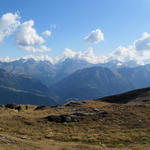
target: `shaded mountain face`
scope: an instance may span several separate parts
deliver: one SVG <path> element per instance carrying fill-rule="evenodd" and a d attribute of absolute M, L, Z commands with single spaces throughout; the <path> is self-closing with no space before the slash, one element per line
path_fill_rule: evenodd
<path fill-rule="evenodd" d="M 150 85 L 150 65 L 145 65 L 147 66 L 142 66 L 134 68 L 124 68 L 114 69 L 99 67 L 95 67 L 84 69 L 77 71 L 59 82 L 52 86 L 55 93 L 61 97 L 61 103 L 63 103 L 67 101 L 72 100 L 95 99 L 95 98 L 107 96 L 117 94 L 131 90 L 141 88 L 149 87 Z"/>
<path fill-rule="evenodd" d="M 0 86 L 0 95 L 1 99 L 0 100 L 0 104 L 8 104 L 12 103 L 19 104 L 23 104 L 40 105 L 46 105 L 53 106 L 57 105 L 57 104 L 54 99 L 51 98 L 47 96 L 38 94 L 34 92 L 33 94 L 33 92 L 29 92 L 21 90 L 17 90 L 13 88 L 6 87 Z"/>
<path fill-rule="evenodd" d="M 112 70 L 107 68 L 99 67 L 91 67 L 93 68 L 89 68 L 81 70 L 80 70 L 72 74 L 66 78 L 62 80 L 56 84 L 52 87 L 55 93 L 61 97 L 63 103 L 65 99 L 65 102 L 71 99 L 72 98 L 77 100 L 86 99 L 91 99 L 104 96 L 116 94 L 121 92 L 130 90 L 133 88 L 131 83 L 125 80 L 125 78 L 120 75 L 116 70 Z"/>
<path fill-rule="evenodd" d="M 144 65 L 146 66 L 141 66 L 134 68 L 122 68 L 118 69 L 118 72 L 124 77 L 126 81 L 131 83 L 133 85 L 134 89 L 142 88 L 147 87 L 149 87 L 150 85 L 150 65 Z"/>
<path fill-rule="evenodd" d="M 55 65 L 56 67 L 56 80 L 58 81 L 64 78 L 78 70 L 85 69 L 83 68 L 88 68 L 94 66 L 94 64 L 91 64 L 83 60 L 75 59 L 66 59 L 66 60 Z"/>
<path fill-rule="evenodd" d="M 1 69 L 0 70 L 0 86 L 12 87 L 12 88 L 28 91 L 33 92 L 46 93 L 48 92 L 48 88 L 38 80 L 33 78 L 29 76 L 21 75 L 15 75 L 11 73 L 7 73 L 5 70 Z"/>
<path fill-rule="evenodd" d="M 150 104 L 150 88 L 142 88 L 144 89 L 140 89 L 127 92 L 122 94 L 110 96 L 98 99 L 96 99 L 104 102 L 113 103 L 121 104 L 132 103 L 139 104 L 137 103 L 142 103 L 146 104 L 146 103 Z"/>
<path fill-rule="evenodd" d="M 53 98 L 50 98 L 54 95 L 50 95 L 49 90 L 47 87 L 38 80 L 36 79 L 31 78 L 33 77 L 22 75 L 15 75 L 11 73 L 7 73 L 5 70 L 1 69 L 0 70 L 0 95 L 1 99 L 0 100 L 0 104 L 13 103 L 21 104 L 25 104 L 44 105 L 57 105 L 57 104 Z"/>

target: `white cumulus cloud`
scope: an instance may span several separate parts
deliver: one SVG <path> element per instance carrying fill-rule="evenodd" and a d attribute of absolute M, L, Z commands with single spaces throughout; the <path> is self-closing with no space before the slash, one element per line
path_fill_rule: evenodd
<path fill-rule="evenodd" d="M 32 20 L 28 20 L 30 21 L 27 21 L 21 24 L 19 29 L 17 30 L 15 40 L 16 45 L 18 45 L 20 49 L 27 51 L 36 52 L 43 52 L 48 51 L 51 49 L 47 47 L 43 45 L 42 45 L 45 41 L 42 37 L 38 35 L 36 30 L 33 28 L 34 24 L 34 21 Z"/>
<path fill-rule="evenodd" d="M 16 12 L 15 14 L 11 13 L 7 13 L 3 15 L 2 16 L 0 19 L 0 43 L 2 43 L 4 38 L 8 36 L 13 33 L 20 24 L 20 17 Z"/>
<path fill-rule="evenodd" d="M 25 51 L 32 52 L 44 52 L 52 50 L 51 49 L 43 45 L 38 47 L 39 48 L 32 46 L 24 46 L 20 45 L 19 48 Z"/>
<path fill-rule="evenodd" d="M 85 41 L 91 44 L 96 44 L 103 40 L 104 40 L 104 36 L 103 32 L 99 29 L 95 29 L 97 30 L 90 31 L 92 32 L 87 36 L 84 38 Z"/>
<path fill-rule="evenodd" d="M 144 32 L 141 38 L 135 41 L 134 44 L 136 50 L 139 51 L 144 51 L 142 50 L 146 51 L 144 50 L 150 50 L 150 34 L 149 34 L 145 32 Z"/>
<path fill-rule="evenodd" d="M 51 31 L 47 30 L 42 33 L 45 37 L 47 37 L 51 36 Z"/>

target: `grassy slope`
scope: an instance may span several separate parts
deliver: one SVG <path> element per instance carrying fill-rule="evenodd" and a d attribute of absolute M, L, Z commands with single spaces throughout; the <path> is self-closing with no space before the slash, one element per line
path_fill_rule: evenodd
<path fill-rule="evenodd" d="M 125 150 L 130 149 L 141 150 L 150 150 L 150 103 L 145 103 L 123 104 L 114 104 L 98 101 L 85 101 L 69 106 L 65 105 L 57 107 L 45 109 L 45 110 L 34 111 L 35 107 L 30 105 L 28 110 L 25 110 L 25 106 L 21 106 L 24 108 L 21 112 L 17 112 L 13 110 L 2 108 L 0 108 L 0 150 L 12 149 L 27 150 L 52 150 L 100 150 L 116 150 L 120 149 Z M 74 122 L 65 124 L 58 123 L 45 121 L 43 118 L 49 115 L 53 115 L 68 114 L 75 112 L 92 112 L 96 110 L 101 110 L 109 112 L 105 117 L 97 115 L 85 117 L 82 121 L 78 122 Z"/>
<path fill-rule="evenodd" d="M 142 88 L 144 89 L 139 89 L 135 90 L 120 94 L 111 96 L 105 97 L 98 99 L 98 100 L 106 102 L 115 103 L 123 104 L 131 102 L 136 102 L 137 100 L 138 104 L 140 102 L 147 102 L 145 101 L 149 102 L 150 96 L 150 88 Z"/>

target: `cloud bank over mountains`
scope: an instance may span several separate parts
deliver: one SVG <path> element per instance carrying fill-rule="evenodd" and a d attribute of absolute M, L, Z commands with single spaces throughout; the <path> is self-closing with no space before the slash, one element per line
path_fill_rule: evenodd
<path fill-rule="evenodd" d="M 56 57 L 55 62 L 58 63 L 56 62 L 61 62 L 68 58 L 73 59 L 77 59 L 84 60 L 90 63 L 96 64 L 97 63 L 104 63 L 106 59 L 106 57 L 104 56 L 96 56 L 94 53 L 94 51 L 92 47 L 89 47 L 88 49 L 84 51 L 80 51 L 76 52 L 71 50 L 72 49 L 66 48 L 65 50 L 60 56 Z"/>
<path fill-rule="evenodd" d="M 55 57 L 57 58 L 52 58 L 48 55 L 31 55 L 23 57 L 25 59 L 32 58 L 36 60 L 42 60 L 42 61 L 46 60 L 52 62 L 50 63 L 55 63 L 63 61 L 68 58 L 73 59 L 78 59 L 87 61 L 87 62 L 95 64 L 100 63 L 106 63 L 112 61 L 118 61 L 118 65 L 122 65 L 128 62 L 132 62 L 138 64 L 138 65 L 142 65 L 150 63 L 150 34 L 146 32 L 144 32 L 140 38 L 136 40 L 130 45 L 126 47 L 120 45 L 114 50 L 109 54 L 106 56 L 98 56 L 94 54 L 94 49 L 95 48 L 91 47 L 83 51 L 74 51 L 69 48 L 65 48 L 64 52 L 59 56 Z M 46 30 L 40 34 L 37 31 L 34 27 L 34 22 L 33 20 L 29 20 L 24 22 L 21 22 L 21 16 L 17 13 L 7 13 L 3 15 L 2 15 L 0 19 L 0 44 L 2 44 L 3 43 L 5 38 L 13 34 L 14 34 L 14 41 L 16 45 L 20 49 L 25 51 L 37 53 L 38 52 L 46 52 L 51 50 L 51 48 L 47 47 L 46 44 L 46 39 L 44 38 L 47 38 L 51 36 L 51 32 L 50 30 Z M 97 30 L 92 30 L 85 38 L 84 36 L 84 41 L 92 45 L 97 44 L 104 40 L 104 33 L 100 30 L 102 29 L 95 29 Z M 15 60 L 8 57 L 4 58 L 0 58 L 1 61 L 6 61 L 6 62 Z M 56 29 L 56 25 L 52 25 L 51 29 L 52 28 Z M 15 58 L 18 59 L 20 58 Z"/>
<path fill-rule="evenodd" d="M 117 60 L 123 62 L 134 61 L 138 63 L 136 64 L 143 65 L 149 63 L 150 63 L 150 34 L 146 33 L 145 31 L 140 38 L 134 41 L 132 45 L 130 45 L 127 47 L 120 46 L 115 50 L 111 53 L 110 54 L 108 59 L 111 60 Z"/>

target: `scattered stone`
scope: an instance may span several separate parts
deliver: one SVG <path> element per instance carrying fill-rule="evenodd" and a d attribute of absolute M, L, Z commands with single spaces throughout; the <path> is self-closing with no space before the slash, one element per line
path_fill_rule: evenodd
<path fill-rule="evenodd" d="M 21 136 L 21 139 L 27 139 L 27 137 L 25 136 Z"/>
<path fill-rule="evenodd" d="M 6 138 L 4 136 L 0 136 L 0 140 L 2 140 Z"/>
<path fill-rule="evenodd" d="M 20 111 L 21 111 L 21 106 L 18 106 L 17 110 Z"/>
<path fill-rule="evenodd" d="M 67 122 L 65 122 L 62 124 L 66 126 L 67 124 Z"/>
<path fill-rule="evenodd" d="M 46 135 L 45 138 L 50 139 L 52 137 L 50 135 Z"/>
<path fill-rule="evenodd" d="M 99 115 L 103 115 L 104 116 L 108 114 L 108 112 L 106 111 L 101 111 L 100 110 Z"/>
<path fill-rule="evenodd" d="M 86 116 L 99 115 L 103 115 L 103 116 L 108 114 L 108 112 L 104 111 L 97 111 L 99 112 L 95 112 L 83 113 L 75 113 L 72 115 L 81 116 Z"/>
<path fill-rule="evenodd" d="M 24 121 L 24 124 L 29 125 L 33 125 L 33 123 L 32 122 Z"/>
<path fill-rule="evenodd" d="M 26 104 L 25 109 L 28 110 L 28 105 L 27 106 Z"/>
<path fill-rule="evenodd" d="M 65 105 L 65 106 L 69 106 L 76 107 L 81 105 L 81 102 L 75 101 L 71 101 L 66 104 Z"/>
<path fill-rule="evenodd" d="M 43 106 L 38 106 L 34 109 L 35 111 L 38 110 L 44 110 L 50 108 L 47 106 L 41 105 Z"/>
<path fill-rule="evenodd" d="M 99 109 L 95 108 L 93 111 L 99 112 Z"/>
<path fill-rule="evenodd" d="M 87 111 L 86 110 L 85 108 L 78 107 L 74 107 L 76 108 L 73 108 L 69 111 L 72 113 L 83 111 Z"/>
<path fill-rule="evenodd" d="M 61 115 L 59 116 L 49 116 L 44 119 L 47 119 L 49 121 L 53 121 L 59 123 L 64 123 L 67 122 L 65 123 L 70 122 L 78 122 L 83 119 L 82 118 L 81 116 L 71 115 Z"/>
<path fill-rule="evenodd" d="M 0 131 L 3 131 L 5 129 L 1 128 L 0 127 Z"/>
<path fill-rule="evenodd" d="M 91 113 L 73 113 L 73 115 L 80 116 L 91 116 L 97 114 L 93 112 Z"/>
<path fill-rule="evenodd" d="M 20 111 L 21 111 L 21 106 L 16 104 L 5 104 L 5 106 L 4 104 L 5 108 L 14 109 Z"/>
<path fill-rule="evenodd" d="M 61 122 L 61 117 L 59 116 L 49 116 L 45 118 L 49 121 Z"/>

